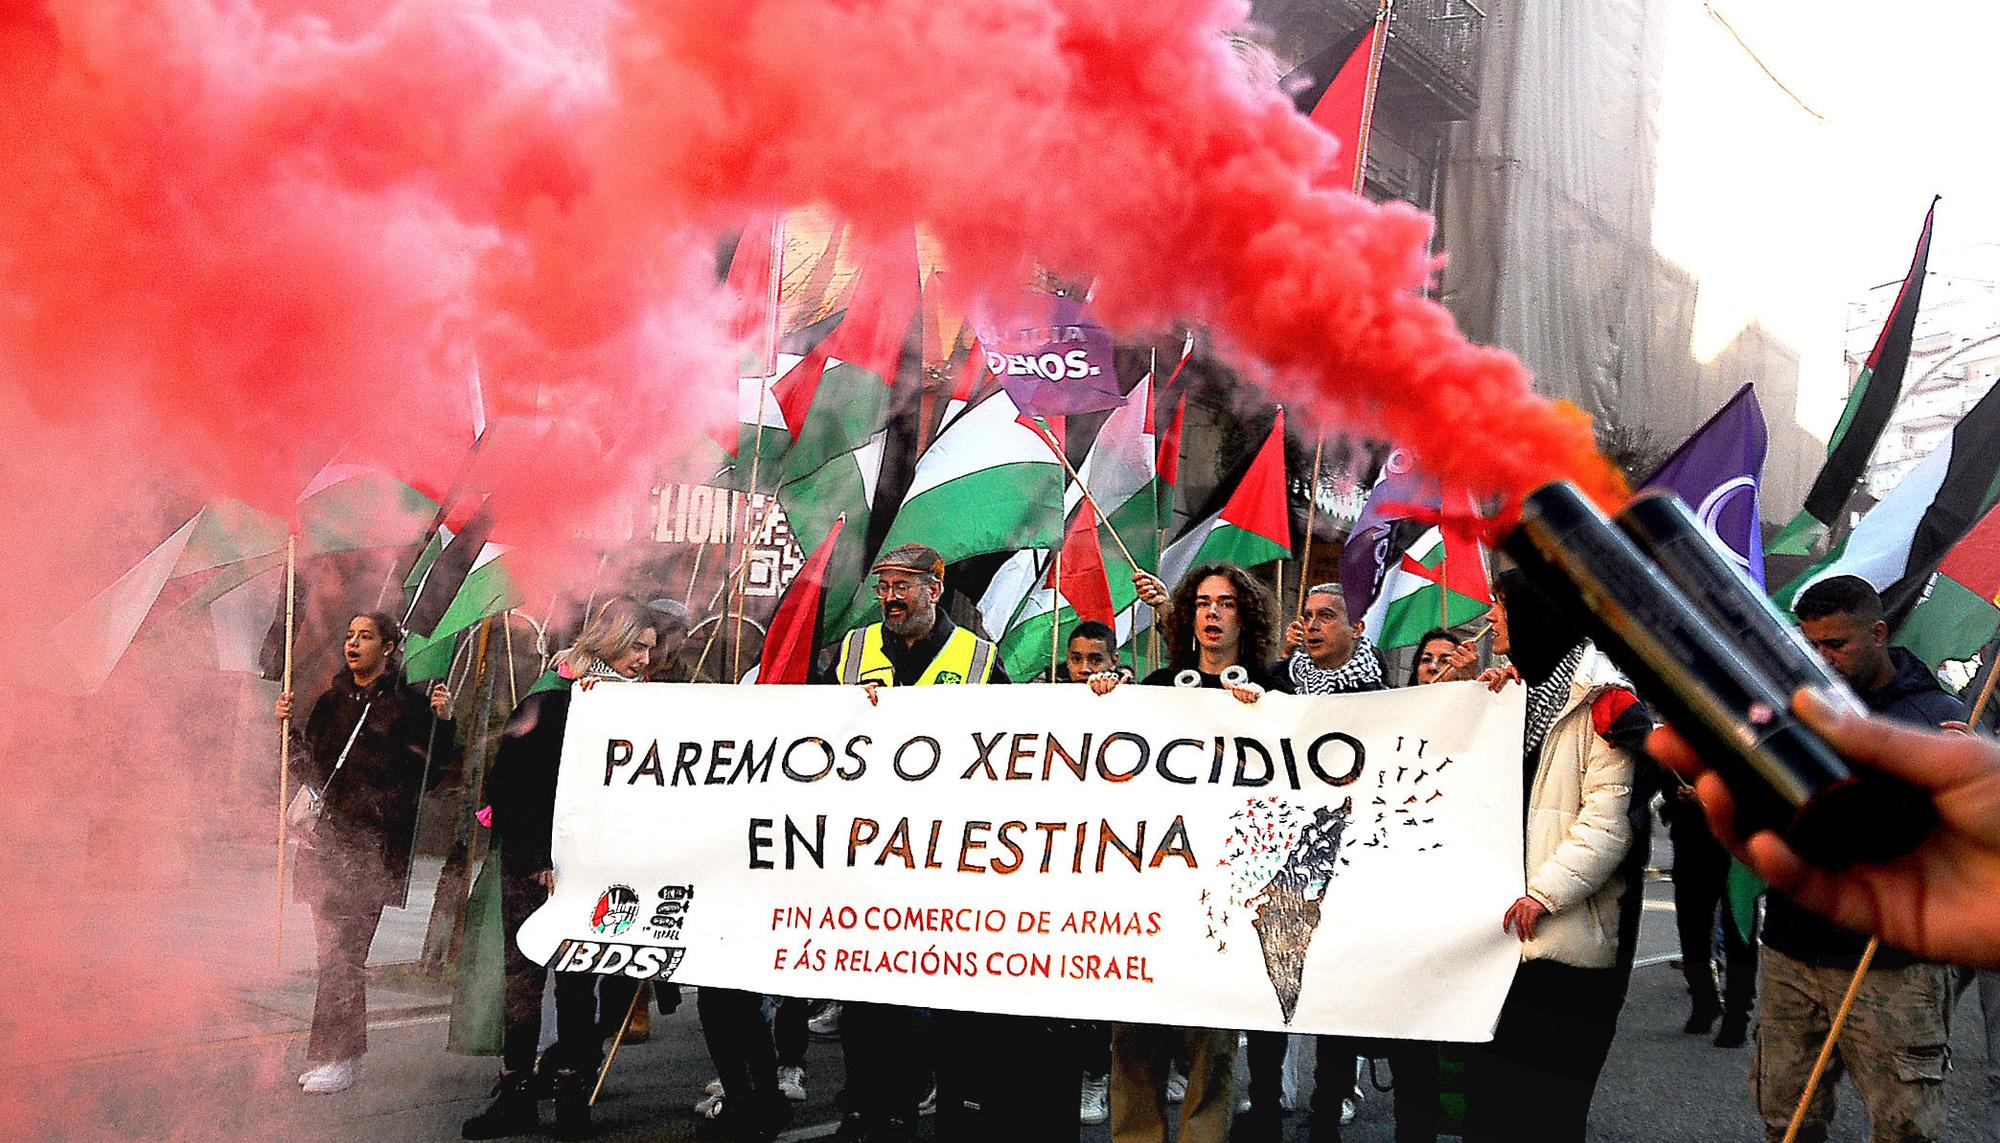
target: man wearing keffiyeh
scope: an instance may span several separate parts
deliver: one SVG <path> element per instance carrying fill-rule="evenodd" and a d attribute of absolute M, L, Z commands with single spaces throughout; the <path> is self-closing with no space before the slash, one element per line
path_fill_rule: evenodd
<path fill-rule="evenodd" d="M 1323 583 L 1307 589 L 1302 617 L 1290 623 L 1285 634 L 1291 654 L 1268 672 L 1299 695 L 1327 695 L 1383 689 L 1381 661 L 1359 623 L 1349 619 L 1341 584 Z M 1345 1037 L 1321 1036 L 1318 1045 L 1318 1079 L 1313 1100 L 1312 1139 L 1338 1140 L 1343 1100 L 1352 1094 L 1355 1058 L 1363 1054 L 1388 1056 L 1397 1079 L 1399 1124 L 1406 1117 L 1435 1120 L 1437 1056 L 1433 1045 L 1363 1041 Z M 1231 1138 L 1257 1143 L 1270 1143 L 1282 1137 L 1283 1113 L 1280 1101 L 1282 1065 L 1287 1038 L 1284 1033 L 1250 1032 L 1248 1038 L 1251 1107 L 1237 1119 Z"/>
<path fill-rule="evenodd" d="M 1362 623 L 1349 619 L 1341 586 L 1335 582 L 1312 586 L 1308 591 L 1302 616 L 1288 626 L 1286 635 L 1290 656 L 1272 669 L 1272 675 L 1291 680 L 1293 693 L 1309 695 L 1333 694 L 1382 689 L 1383 683 L 1380 661 L 1371 642 L 1362 633 Z"/>

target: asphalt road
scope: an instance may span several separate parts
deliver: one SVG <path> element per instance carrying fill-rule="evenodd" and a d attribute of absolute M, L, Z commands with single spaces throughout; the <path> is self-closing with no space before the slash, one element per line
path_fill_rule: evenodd
<path fill-rule="evenodd" d="M 445 1052 L 445 1015 L 418 1000 L 374 1020 L 364 1079 L 347 1094 L 317 1097 L 300 1095 L 293 1077 L 303 1066 L 304 1037 L 296 1013 L 246 1007 L 237 1022 L 216 1022 L 203 1043 L 138 1045 L 60 1062 L 13 1059 L 0 1068 L 0 1095 L 13 1110 L 8 1139 L 378 1141 L 455 1139 L 460 1122 L 483 1106 L 495 1064 Z M 1744 1078 L 1749 1049 L 1723 1050 L 1680 1032 L 1686 1001 L 1673 956 L 1671 901 L 1665 884 L 1650 885 L 1639 963 L 1592 1117 L 1592 1140 L 1743 1140 L 1757 1137 Z M 656 1018 L 652 1040 L 622 1049 L 597 1108 L 600 1138 L 612 1141 L 681 1141 L 696 1138 L 692 1106 L 710 1072 L 690 1003 L 676 1016 Z M 1953 1105 L 1952 1138 L 1972 1139 L 1985 1056 L 1977 1006 L 1973 1002 L 1955 1019 L 1950 1097 Z M 841 1070 L 838 1044 L 815 1040 L 808 1056 L 808 1094 L 787 1139 L 811 1139 L 830 1134 Z M 1371 1094 L 1345 1136 L 1351 1140 L 1386 1143 L 1392 1138 L 1388 1097 Z M 1851 1089 L 1843 1088 L 1835 1139 L 1859 1141 L 1866 1135 Z M 1103 1127 L 1082 1129 L 1080 1139 L 1100 1143 L 1110 1137 Z M 1290 1134 L 1304 1139 L 1303 1118 L 1294 1116 Z"/>

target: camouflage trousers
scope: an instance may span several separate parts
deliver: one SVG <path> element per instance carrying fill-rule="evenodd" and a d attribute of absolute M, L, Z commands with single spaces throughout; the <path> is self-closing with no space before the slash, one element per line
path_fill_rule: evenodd
<path fill-rule="evenodd" d="M 1915 1143 L 1942 1139 L 1946 1128 L 1947 1106 L 1944 1084 L 1951 989 L 1946 968 L 1920 962 L 1901 968 L 1871 970 L 1864 980 L 1802 1125 L 1800 1143 L 1822 1143 L 1836 1107 L 1833 1090 L 1843 1072 L 1851 1077 L 1866 1109 L 1871 1143 Z M 1781 1142 L 1853 972 L 1849 969 L 1811 966 L 1766 947 L 1761 964 L 1759 1026 L 1748 1080 L 1769 1143 Z"/>

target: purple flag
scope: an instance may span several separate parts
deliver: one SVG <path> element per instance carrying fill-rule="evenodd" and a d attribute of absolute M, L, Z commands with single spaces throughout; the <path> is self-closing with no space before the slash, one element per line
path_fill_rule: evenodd
<path fill-rule="evenodd" d="M 1011 303 L 987 304 L 974 324 L 991 373 L 998 378 L 1019 410 L 1033 417 L 1089 413 L 1117 408 L 1125 404 L 1113 365 L 1113 342 L 1108 332 L 1089 317 L 1082 301 L 1058 295 L 1025 293 Z"/>
<path fill-rule="evenodd" d="M 1368 612 L 1388 570 L 1388 566 L 1436 521 L 1411 522 L 1407 516 L 1411 509 L 1438 511 L 1443 503 L 1439 481 L 1416 469 L 1409 453 L 1398 447 L 1390 452 L 1364 506 L 1344 545 L 1340 561 L 1340 579 L 1348 616 L 1357 619 Z"/>
<path fill-rule="evenodd" d="M 1752 384 L 1746 384 L 1694 433 L 1640 486 L 1675 492 L 1711 532 L 1718 537 L 1739 566 L 1761 590 L 1764 586 L 1764 565 L 1760 531 L 1759 482 L 1767 448 L 1766 425 Z"/>

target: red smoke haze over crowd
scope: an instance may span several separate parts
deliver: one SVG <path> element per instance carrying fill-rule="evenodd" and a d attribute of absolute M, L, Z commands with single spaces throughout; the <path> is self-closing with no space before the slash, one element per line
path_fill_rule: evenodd
<path fill-rule="evenodd" d="M 716 238 L 756 212 L 817 203 L 875 236 L 928 227 L 962 296 L 1015 290 L 1039 266 L 1094 285 L 1093 311 L 1124 333 L 1195 323 L 1251 375 L 1281 387 L 1293 421 L 1404 443 L 1451 486 L 1512 496 L 1567 475 L 1607 502 L 1621 493 L 1582 416 L 1539 397 L 1512 356 L 1465 342 L 1442 307 L 1425 298 L 1431 219 L 1403 203 L 1375 205 L 1321 183 L 1337 144 L 1297 114 L 1284 93 L 1253 85 L 1224 35 L 1248 16 L 1238 0 L 771 0 L 611 4 L 527 0 L 256 4 L 245 0 L 0 0 L 0 420 L 11 443 L 0 469 L 0 503 L 9 513 L 0 622 L 33 676 L 36 634 L 161 540 L 199 501 L 230 496 L 281 514 L 334 455 L 447 485 L 471 438 L 474 363 L 490 418 L 531 429 L 538 443 L 484 457 L 482 484 L 506 495 L 508 535 L 544 580 L 575 519 L 701 452 L 704 428 L 733 412 L 738 351 L 723 339 L 733 303 L 715 285 Z M 126 688 L 132 716 L 81 723 L 10 717 L 8 820 L 60 855 L 76 840 L 49 826 L 84 800 L 149 808 L 121 829 L 200 809 L 129 783 L 78 780 L 116 756 L 146 756 L 156 788 L 202 771 L 201 746 L 175 740 L 190 696 Z M 77 961 L 10 948 L 5 1057 L 47 1037 L 18 1014 L 46 1010 L 76 1026 Z M 9 875 L 0 902 L 7 921 L 87 918 L 90 902 L 61 904 Z M 94 969 L 101 980 L 142 970 L 160 934 L 139 926 Z M 149 727 L 145 740 L 83 737 Z"/>

